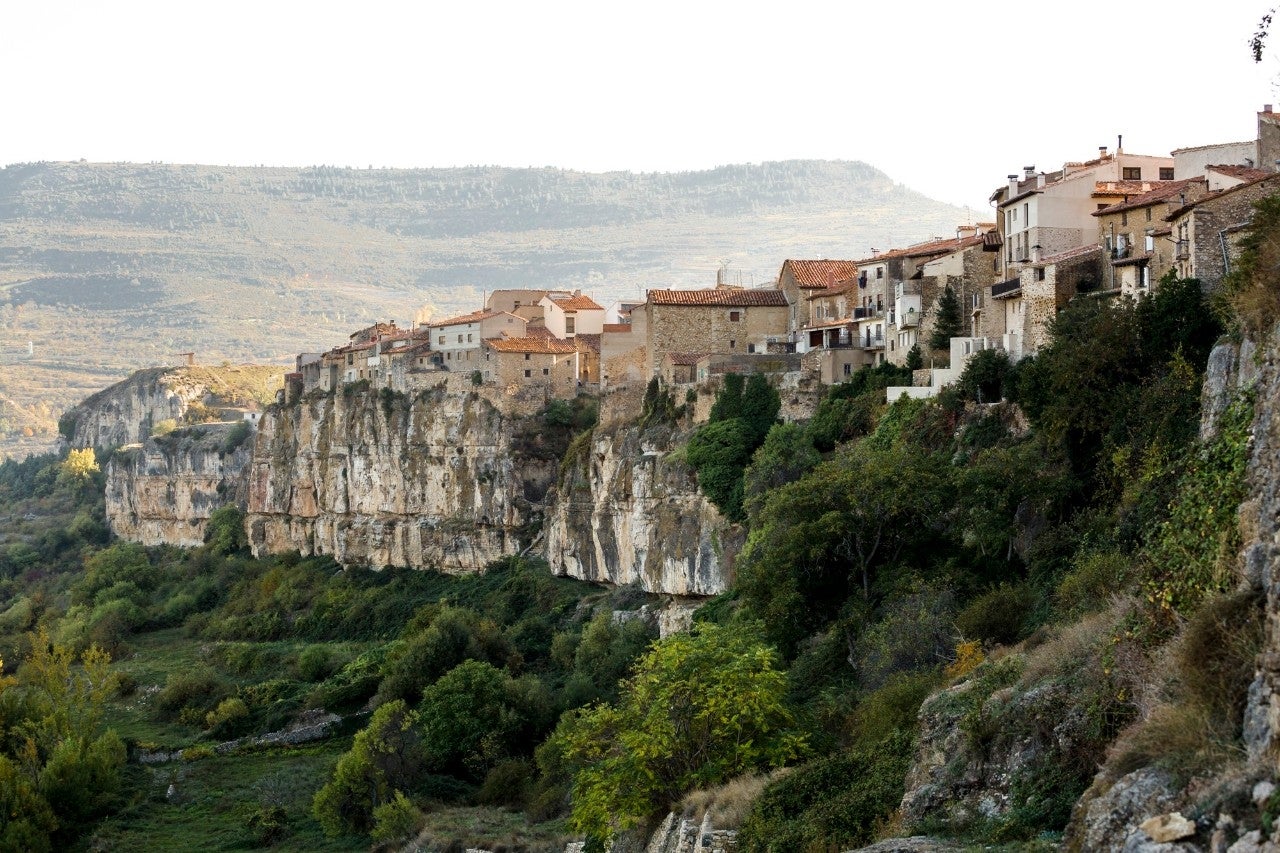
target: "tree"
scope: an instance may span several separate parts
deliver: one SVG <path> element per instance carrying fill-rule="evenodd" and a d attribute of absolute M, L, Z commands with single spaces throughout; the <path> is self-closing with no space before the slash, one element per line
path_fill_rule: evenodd
<path fill-rule="evenodd" d="M 552 743 L 574 769 L 571 826 L 600 841 L 642 823 L 692 789 L 713 785 L 747 772 L 781 766 L 805 752 L 805 743 L 784 703 L 785 675 L 778 667 L 775 652 L 738 628 L 723 627 L 702 623 L 689 634 L 674 635 L 655 645 L 639 662 L 617 705 L 599 705 L 564 716 Z"/>
<path fill-rule="evenodd" d="M 934 350 L 945 350 L 949 348 L 951 338 L 960 336 L 962 329 L 961 309 L 958 298 L 952 288 L 948 286 L 939 298 L 932 332 L 929 339 L 929 347 Z"/>
<path fill-rule="evenodd" d="M 921 370 L 924 366 L 923 357 L 918 343 L 911 347 L 907 354 L 905 365 L 910 371 Z"/>
<path fill-rule="evenodd" d="M 396 700 L 383 705 L 375 711 L 367 727 L 356 735 L 351 750 L 339 759 L 333 778 L 314 795 L 312 812 L 328 836 L 336 836 L 348 832 L 368 832 L 373 826 L 375 809 L 394 799 L 395 792 L 409 788 L 421 773 L 423 766 L 423 754 L 413 718 L 404 701 Z"/>
<path fill-rule="evenodd" d="M 77 485 L 82 485 L 92 480 L 93 476 L 99 472 L 100 468 L 96 460 L 95 451 L 91 448 L 69 450 L 66 458 L 59 466 L 58 482 Z"/>

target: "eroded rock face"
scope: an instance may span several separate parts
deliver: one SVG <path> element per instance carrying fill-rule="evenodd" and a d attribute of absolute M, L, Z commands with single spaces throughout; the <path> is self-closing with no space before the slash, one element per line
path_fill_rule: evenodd
<path fill-rule="evenodd" d="M 153 425 L 167 419 L 181 419 L 191 402 L 203 398 L 209 389 L 200 384 L 174 382 L 178 370 L 171 368 L 154 368 L 138 371 L 127 379 L 93 395 L 67 413 L 66 418 L 71 433 L 66 437 L 71 447 L 116 447 L 143 442 L 150 436 Z"/>
<path fill-rule="evenodd" d="M 726 520 L 699 490 L 693 469 L 668 455 L 681 439 L 667 426 L 644 430 L 633 424 L 597 429 L 588 445 L 565 461 L 554 501 L 549 506 L 545 545 L 548 560 L 554 572 L 586 580 L 622 585 L 636 582 L 649 592 L 707 596 L 722 593 L 732 584 L 732 562 L 743 541 L 742 529 Z"/>
<path fill-rule="evenodd" d="M 125 448 L 112 455 L 106 467 L 105 507 L 110 528 L 117 537 L 147 545 L 168 544 L 192 548 L 203 543 L 208 519 L 217 508 L 231 503 L 243 507 L 247 499 L 247 482 L 244 476 L 252 455 L 252 435 L 245 435 L 238 443 L 235 436 L 247 427 L 229 423 L 196 426 Z"/>
<path fill-rule="evenodd" d="M 479 396 L 433 391 L 410 398 L 359 392 L 308 397 L 289 407 L 271 409 L 262 420 L 249 475 L 248 532 L 255 555 L 297 550 L 304 554 L 329 554 L 343 564 L 427 568 L 456 572 L 478 571 L 491 561 L 522 550 L 521 531 L 540 519 L 541 503 L 555 463 L 528 458 L 515 452 L 513 439 L 520 427 Z"/>

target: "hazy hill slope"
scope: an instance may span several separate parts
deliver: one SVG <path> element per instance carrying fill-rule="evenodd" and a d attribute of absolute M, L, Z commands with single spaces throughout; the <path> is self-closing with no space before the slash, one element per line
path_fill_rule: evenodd
<path fill-rule="evenodd" d="M 655 287 L 710 285 L 721 260 L 729 260 L 746 285 L 767 283 L 787 256 L 846 257 L 947 233 L 972 214 L 928 199 L 861 162 L 791 161 L 673 174 L 591 174 L 551 169 L 472 168 L 407 170 L 306 169 L 78 163 L 18 164 L 0 170 L 0 443 L 0 452 L 20 446 L 23 427 L 35 432 L 27 447 L 53 431 L 55 414 L 95 388 L 139 367 L 176 363 L 175 354 L 194 350 L 201 361 L 281 361 L 297 351 L 323 349 L 374 318 L 408 321 L 425 304 L 447 313 L 475 308 L 484 290 L 507 285 L 582 287 L 604 302 Z"/>

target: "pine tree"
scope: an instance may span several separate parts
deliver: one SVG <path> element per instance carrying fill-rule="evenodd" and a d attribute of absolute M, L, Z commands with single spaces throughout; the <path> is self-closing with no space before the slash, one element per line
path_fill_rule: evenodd
<path fill-rule="evenodd" d="M 961 336 L 961 313 L 959 301 L 953 289 L 949 285 L 939 299 L 934 327 L 928 343 L 932 350 L 944 350 L 949 347 L 951 338 Z"/>

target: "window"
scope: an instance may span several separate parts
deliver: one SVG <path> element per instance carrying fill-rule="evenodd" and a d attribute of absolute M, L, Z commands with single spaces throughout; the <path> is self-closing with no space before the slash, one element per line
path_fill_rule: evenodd
<path fill-rule="evenodd" d="M 438 343 L 442 345 L 445 344 L 445 336 L 440 334 L 439 338 Z"/>
<path fill-rule="evenodd" d="M 575 334 L 575 317 L 571 316 L 566 316 L 565 322 L 566 334 Z"/>
<path fill-rule="evenodd" d="M 544 367 L 542 370 L 542 374 L 545 376 L 549 375 L 549 369 Z"/>
<path fill-rule="evenodd" d="M 458 343 L 462 343 L 463 341 L 463 336 L 462 334 L 458 334 L 457 339 Z"/>
<path fill-rule="evenodd" d="M 1018 213 L 1016 207 L 1011 210 L 1011 222 L 1017 223 L 1018 219 L 1017 215 Z"/>
<path fill-rule="evenodd" d="M 749 342 L 748 347 L 748 353 L 755 353 L 755 344 L 750 344 Z"/>
<path fill-rule="evenodd" d="M 730 322 L 740 322 L 741 318 L 741 311 L 729 311 L 729 318 Z"/>
<path fill-rule="evenodd" d="M 1122 172 L 1122 180 L 1132 180 L 1134 181 L 1141 180 L 1141 167 L 1123 167 Z"/>
<path fill-rule="evenodd" d="M 473 335 L 469 332 L 466 337 L 468 343 L 474 342 L 473 341 Z"/>
<path fill-rule="evenodd" d="M 1029 203 L 1023 203 L 1023 223 L 1024 227 L 1030 227 L 1029 207 Z"/>
<path fill-rule="evenodd" d="M 1145 237 L 1145 251 L 1148 253 L 1152 253 L 1154 250 L 1154 235 L 1148 233 Z"/>
<path fill-rule="evenodd" d="M 1170 167 L 1159 167 L 1159 180 L 1174 180 L 1174 168 Z"/>
<path fill-rule="evenodd" d="M 530 378 L 532 374 L 530 369 L 526 369 L 525 368 L 524 373 L 525 378 Z"/>
<path fill-rule="evenodd" d="M 1046 269 L 1042 267 L 1036 270 L 1036 281 L 1044 281 L 1046 276 Z"/>
<path fill-rule="evenodd" d="M 1128 225 L 1127 218 L 1127 212 L 1122 212 L 1121 217 L 1121 225 Z"/>
<path fill-rule="evenodd" d="M 884 267 L 876 267 L 876 279 L 882 279 L 884 272 Z"/>
<path fill-rule="evenodd" d="M 531 357 L 529 353 L 525 353 L 524 356 L 524 360 L 530 360 Z"/>
<path fill-rule="evenodd" d="M 732 339 L 729 342 L 729 348 L 733 350 L 736 346 L 736 341 Z"/>
<path fill-rule="evenodd" d="M 452 354 L 451 352 L 447 352 L 446 355 L 446 359 L 451 360 Z"/>

